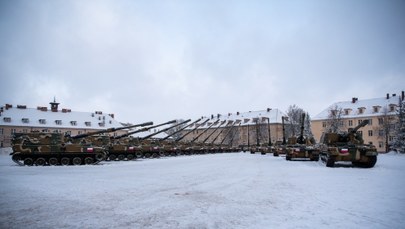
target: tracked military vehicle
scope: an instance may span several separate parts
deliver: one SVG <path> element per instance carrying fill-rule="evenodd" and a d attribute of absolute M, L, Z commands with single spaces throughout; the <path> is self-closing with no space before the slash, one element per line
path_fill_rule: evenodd
<path fill-rule="evenodd" d="M 176 120 L 172 120 L 167 122 L 133 131 L 123 135 L 117 136 L 113 138 L 113 142 L 109 145 L 108 150 L 108 159 L 112 161 L 117 160 L 132 160 L 136 158 L 155 158 L 160 157 L 165 155 L 162 149 L 157 140 L 151 140 L 151 136 L 152 137 L 158 134 L 166 131 L 179 125 L 179 124 L 164 129 L 153 133 L 148 135 L 144 137 L 131 137 L 130 135 L 147 131 L 151 129 L 159 127 L 165 125 L 172 124 L 176 122 Z"/>
<path fill-rule="evenodd" d="M 364 144 L 362 137 L 357 131 L 368 124 L 368 120 L 363 120 L 359 125 L 352 129 L 349 129 L 347 133 L 324 133 L 322 137 L 320 142 L 324 144 L 321 154 L 322 161 L 326 162 L 326 167 L 334 167 L 335 163 L 342 161 L 351 162 L 355 166 L 366 168 L 370 168 L 374 167 L 377 161 L 377 156 L 378 154 L 375 146 L 371 144 Z"/>
<path fill-rule="evenodd" d="M 47 165 L 71 165 L 96 164 L 107 158 L 108 152 L 105 147 L 109 141 L 109 136 L 99 134 L 103 134 L 108 133 L 141 125 L 149 125 L 149 123 L 135 125 L 116 128 L 111 128 L 104 130 L 71 136 L 60 133 L 44 133 L 40 132 L 22 133 L 13 134 L 12 145 L 13 152 L 10 154 L 13 161 L 20 165 L 28 165 L 26 166 L 36 165 L 40 166 Z"/>
<path fill-rule="evenodd" d="M 289 138 L 288 146 L 286 149 L 286 160 L 299 159 L 309 159 L 312 161 L 318 161 L 319 159 L 320 150 L 319 148 L 315 146 L 315 142 L 313 138 L 306 137 L 305 138 L 304 133 L 305 113 L 302 113 L 301 122 L 301 131 L 299 136 L 295 137 Z"/>

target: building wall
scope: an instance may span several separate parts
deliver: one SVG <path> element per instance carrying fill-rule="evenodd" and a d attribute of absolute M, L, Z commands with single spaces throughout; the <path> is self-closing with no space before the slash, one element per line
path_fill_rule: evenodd
<path fill-rule="evenodd" d="M 246 145 L 257 145 L 257 128 L 259 131 L 259 144 L 263 145 L 267 145 L 269 141 L 268 128 L 268 124 L 259 124 L 258 126 L 254 125 L 235 126 L 228 135 L 225 140 L 224 138 L 227 134 L 230 127 L 220 127 L 212 134 L 214 132 L 215 128 L 211 128 L 206 131 L 205 132 L 206 128 L 203 128 L 193 131 L 181 140 L 187 142 L 189 142 L 199 135 L 204 131 L 205 131 L 195 142 L 203 142 L 211 133 L 212 135 L 208 139 L 205 143 L 211 143 L 218 136 L 214 143 L 218 144 L 224 140 L 224 144 L 229 144 L 232 135 L 234 136 L 232 144 L 233 146 Z M 277 141 L 282 141 L 282 124 L 278 123 L 270 123 L 270 129 L 271 141 L 273 145 Z M 185 135 L 187 133 L 191 130 L 185 130 L 181 132 L 181 135 Z M 249 142 L 248 139 L 248 128 L 249 130 Z"/>

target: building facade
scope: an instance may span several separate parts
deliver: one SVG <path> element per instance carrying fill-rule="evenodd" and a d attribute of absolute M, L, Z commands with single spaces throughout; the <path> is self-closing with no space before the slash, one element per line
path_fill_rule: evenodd
<path fill-rule="evenodd" d="M 269 109 L 266 110 L 256 111 L 230 113 L 223 115 L 211 116 L 210 118 L 206 118 L 183 131 L 181 135 L 186 135 L 182 141 L 189 142 L 193 141 L 198 142 L 210 143 L 221 144 L 219 143 L 235 146 L 246 145 L 268 145 L 270 141 L 273 145 L 278 141 L 282 141 L 282 117 L 285 115 L 279 109 Z"/>
<path fill-rule="evenodd" d="M 24 105 L 13 106 L 12 104 L 7 104 L 0 108 L 0 147 L 10 147 L 13 134 L 16 133 L 27 133 L 35 131 L 43 132 L 47 133 L 52 132 L 69 134 L 73 136 L 75 135 L 112 128 L 123 127 L 120 123 L 114 119 L 114 114 L 105 114 L 101 111 L 89 112 L 76 112 L 65 108 L 59 109 L 59 104 L 55 100 L 50 103 L 50 108 L 42 106 L 38 106 L 37 108 L 28 108 Z M 120 130 L 110 134 L 113 135 L 118 135 L 127 133 L 127 130 Z"/>
<path fill-rule="evenodd" d="M 369 120 L 369 124 L 361 128 L 357 131 L 362 135 L 365 143 L 371 143 L 377 147 L 378 152 L 386 152 L 388 149 L 391 142 L 394 138 L 394 134 L 395 124 L 398 119 L 397 114 L 397 109 L 400 103 L 404 98 L 404 91 L 399 97 L 395 94 L 388 94 L 384 97 L 378 98 L 361 100 L 357 98 L 353 98 L 348 101 L 338 102 L 333 104 L 313 118 L 311 124 L 311 128 L 316 141 L 320 142 L 323 133 L 331 131 L 333 123 L 334 122 L 339 131 L 348 131 L 349 128 L 354 128 L 364 120 Z"/>

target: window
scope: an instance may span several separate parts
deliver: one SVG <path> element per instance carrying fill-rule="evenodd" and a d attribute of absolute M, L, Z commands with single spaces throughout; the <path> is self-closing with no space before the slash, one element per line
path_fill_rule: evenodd
<path fill-rule="evenodd" d="M 390 142 L 394 140 L 394 137 L 393 136 L 389 136 L 389 140 Z"/>
<path fill-rule="evenodd" d="M 70 121 L 70 122 L 72 126 L 76 126 L 77 125 L 77 121 Z"/>
<path fill-rule="evenodd" d="M 366 108 L 360 107 L 362 108 L 358 108 L 358 114 L 363 114 L 365 109 Z"/>
<path fill-rule="evenodd" d="M 379 106 L 373 106 L 373 109 L 374 113 L 378 113 L 381 107 Z"/>
<path fill-rule="evenodd" d="M 367 124 L 371 126 L 372 124 L 372 119 L 367 120 L 370 122 Z"/>
<path fill-rule="evenodd" d="M 85 122 L 86 127 L 87 126 L 91 126 L 91 122 Z"/>
<path fill-rule="evenodd" d="M 378 146 L 379 148 L 383 148 L 384 147 L 384 143 L 383 142 L 379 142 Z"/>
<path fill-rule="evenodd" d="M 369 137 L 373 136 L 373 130 L 368 130 L 368 136 L 371 136 Z"/>
<path fill-rule="evenodd" d="M 344 125 L 344 121 L 339 121 L 339 123 L 338 123 L 340 127 L 343 127 Z"/>
<path fill-rule="evenodd" d="M 384 130 L 382 129 L 380 129 L 378 133 L 379 136 L 384 136 Z"/>
<path fill-rule="evenodd" d="M 5 117 L 3 118 L 4 122 L 11 122 L 11 118 L 9 117 Z"/>
<path fill-rule="evenodd" d="M 28 132 L 27 129 L 23 129 L 23 133 L 27 133 Z"/>
<path fill-rule="evenodd" d="M 27 118 L 22 118 L 22 122 L 25 123 L 29 123 L 29 119 Z"/>
<path fill-rule="evenodd" d="M 344 112 L 345 110 L 345 115 L 349 115 L 351 110 L 352 109 L 345 109 Z"/>
<path fill-rule="evenodd" d="M 3 135 L 4 131 L 4 129 L 2 128 L 0 128 L 0 134 Z"/>
<path fill-rule="evenodd" d="M 16 129 L 11 129 L 11 134 L 12 134 L 16 133 Z"/>
<path fill-rule="evenodd" d="M 98 123 L 100 127 L 104 127 L 105 125 L 105 123 L 103 122 L 99 122 L 101 123 Z"/>
<path fill-rule="evenodd" d="M 353 120 L 348 120 L 348 124 L 349 126 L 353 126 Z"/>
<path fill-rule="evenodd" d="M 326 122 L 322 122 L 322 127 L 326 127 Z"/>
<path fill-rule="evenodd" d="M 378 118 L 378 123 L 379 125 L 383 125 L 384 123 L 384 122 L 383 118 Z"/>
<path fill-rule="evenodd" d="M 46 120 L 44 119 L 39 119 L 39 123 L 42 124 L 46 124 Z"/>
<path fill-rule="evenodd" d="M 78 135 L 82 134 L 82 131 L 78 131 Z"/>
<path fill-rule="evenodd" d="M 363 132 L 362 131 L 358 131 L 359 134 L 362 138 L 363 136 Z"/>
<path fill-rule="evenodd" d="M 390 107 L 390 112 L 394 112 L 395 111 L 395 107 L 396 106 L 392 105 Z"/>
<path fill-rule="evenodd" d="M 62 120 L 55 120 L 55 122 L 57 125 L 61 125 L 62 124 Z"/>
<path fill-rule="evenodd" d="M 358 124 L 362 124 L 360 123 L 364 120 L 358 120 Z"/>

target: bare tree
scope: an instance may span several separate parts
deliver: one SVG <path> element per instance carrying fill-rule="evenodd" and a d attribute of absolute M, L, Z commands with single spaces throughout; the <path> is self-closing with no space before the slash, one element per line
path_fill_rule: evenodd
<path fill-rule="evenodd" d="M 384 139 L 385 143 L 385 152 L 389 152 L 389 137 L 393 135 L 394 134 L 395 120 L 395 116 L 391 114 L 389 114 L 389 110 L 388 107 L 383 107 L 382 114 L 378 119 L 378 125 L 376 128 L 378 132 L 378 138 L 380 139 Z"/>
<path fill-rule="evenodd" d="M 304 113 L 303 109 L 299 108 L 298 106 L 294 104 L 295 105 L 290 105 L 286 113 L 287 113 L 288 120 L 286 124 L 286 137 L 295 136 L 300 133 L 300 125 L 302 113 Z"/>
<path fill-rule="evenodd" d="M 344 131 L 343 129 L 345 125 L 344 126 L 343 118 L 342 118 L 344 113 L 343 108 L 340 107 L 336 105 L 335 106 L 331 106 L 328 111 L 328 118 L 326 122 L 325 130 L 324 132 L 334 133 L 338 133 Z"/>
<path fill-rule="evenodd" d="M 399 105 L 397 110 L 397 114 L 395 120 L 396 124 L 395 122 L 394 138 L 392 144 L 392 148 L 401 153 L 405 153 L 405 101 L 403 97 L 402 98 L 400 97 L 399 101 Z"/>

